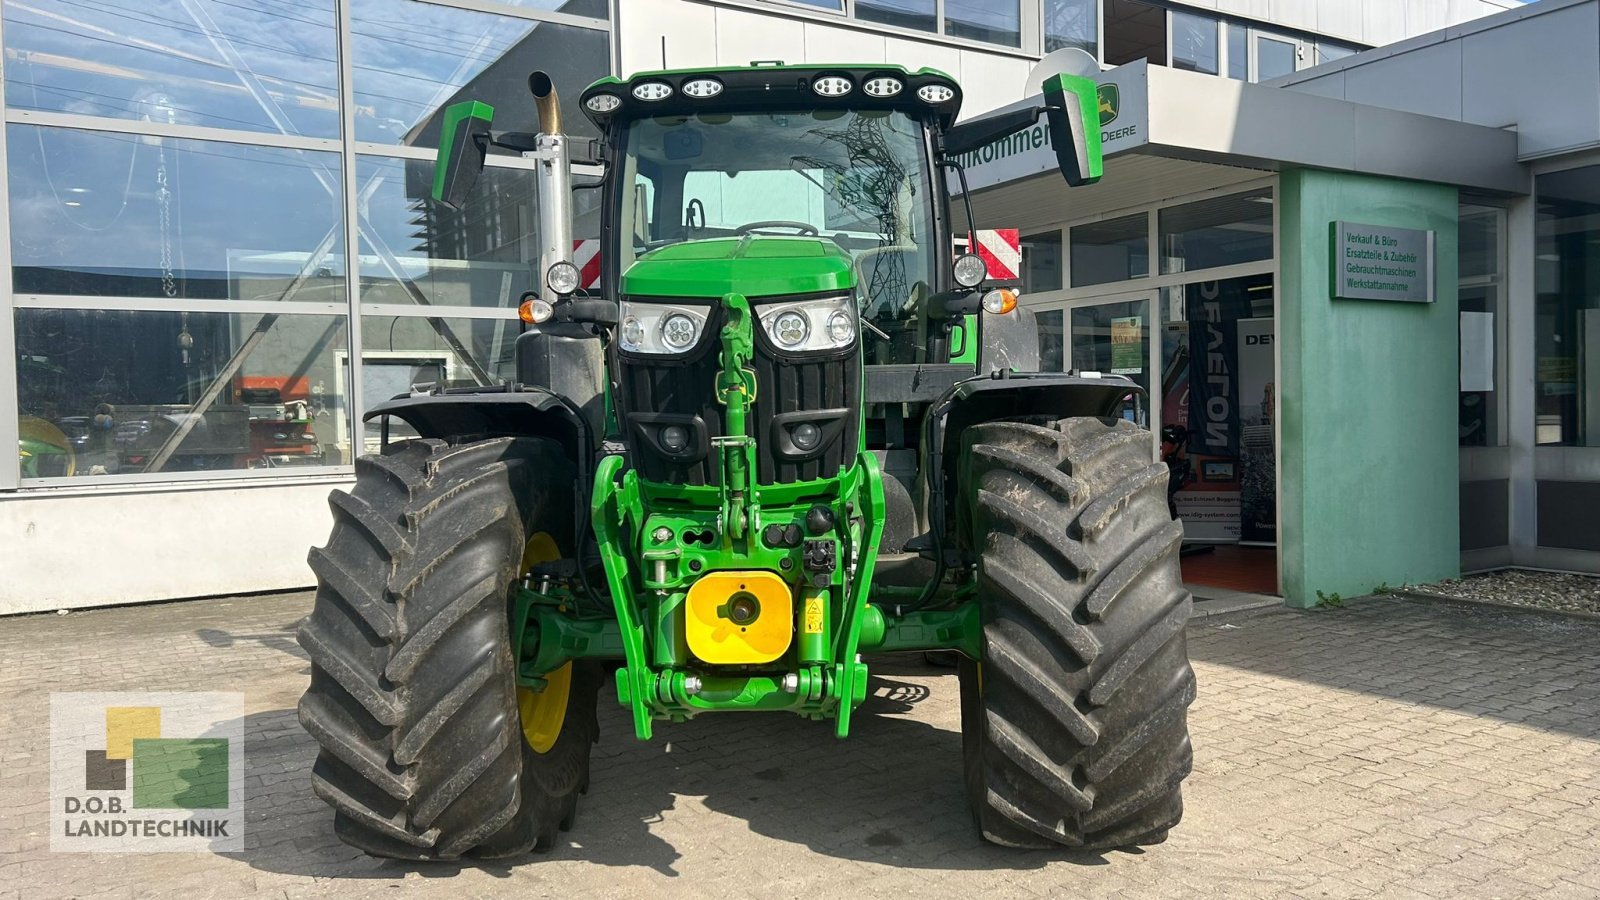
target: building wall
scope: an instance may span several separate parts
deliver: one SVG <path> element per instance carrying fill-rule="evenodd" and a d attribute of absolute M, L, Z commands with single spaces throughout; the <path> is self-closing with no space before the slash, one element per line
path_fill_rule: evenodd
<path fill-rule="evenodd" d="M 1318 592 L 1348 596 L 1367 594 L 1381 584 L 1423 583 L 1458 574 L 1460 562 L 1457 371 L 1440 361 L 1456 359 L 1457 305 L 1454 290 L 1442 290 L 1433 304 L 1335 300 L 1330 297 L 1330 223 L 1342 220 L 1382 226 L 1435 230 L 1438 285 L 1456 284 L 1458 192 L 1451 187 L 1321 171 L 1293 170 L 1280 174 L 1281 292 L 1279 338 L 1282 409 L 1280 494 L 1285 599 L 1293 606 L 1315 605 Z"/>
<path fill-rule="evenodd" d="M 349 485 L 340 479 L 318 478 L 291 484 L 218 485 L 184 490 L 120 487 L 93 491 L 53 491 L 10 498 L 0 508 L 0 615 L 210 595 L 293 589 L 307 586 L 312 580 L 305 561 L 308 548 L 324 543 L 332 523 L 325 498 L 332 487 Z"/>
<path fill-rule="evenodd" d="M 1513 128 L 1519 136 L 1519 158 L 1529 159 L 1600 145 L 1600 26 L 1600 4 L 1590 0 L 1543 0 L 1495 18 L 1436 32 L 1290 76 L 1281 81 L 1288 89 L 1499 128 Z"/>
<path fill-rule="evenodd" d="M 1189 6 L 1228 15 L 1272 22 L 1283 26 L 1377 46 L 1397 41 L 1409 35 L 1416 35 L 1455 25 L 1518 6 L 1516 0 L 1173 0 L 1174 5 Z"/>

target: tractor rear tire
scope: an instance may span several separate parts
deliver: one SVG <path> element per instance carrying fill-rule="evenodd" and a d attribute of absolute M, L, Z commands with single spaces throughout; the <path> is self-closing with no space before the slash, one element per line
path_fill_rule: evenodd
<path fill-rule="evenodd" d="M 521 726 L 507 612 L 530 536 L 545 531 L 566 554 L 573 545 L 573 467 L 555 442 L 536 438 L 498 438 L 453 446 L 432 439 L 403 443 L 357 461 L 355 487 L 330 497 L 335 522 L 329 541 L 308 556 L 318 584 L 313 610 L 300 627 L 299 640 L 312 662 L 310 687 L 299 704 L 300 721 L 321 747 L 312 772 L 313 790 L 335 809 L 335 831 L 342 840 L 374 856 L 415 860 L 508 855 L 551 844 L 559 827 L 569 826 L 577 796 L 588 784 L 589 749 L 596 737 L 597 665 L 575 662 L 559 736 L 543 755 L 532 751 Z"/>
<path fill-rule="evenodd" d="M 1183 532 L 1166 507 L 1167 470 L 1151 461 L 1150 433 L 1122 420 L 1071 418 L 1048 424 L 997 421 L 967 430 L 961 461 L 962 525 L 978 560 L 978 594 L 983 625 L 982 661 L 963 660 L 960 671 L 965 778 L 976 825 L 990 842 L 1013 847 L 1068 847 L 1103 850 L 1161 842 L 1182 817 L 1181 783 L 1193 766 L 1185 712 L 1195 696 L 1195 679 L 1186 654 L 1185 627 L 1193 600 L 1182 584 L 1177 557 Z"/>

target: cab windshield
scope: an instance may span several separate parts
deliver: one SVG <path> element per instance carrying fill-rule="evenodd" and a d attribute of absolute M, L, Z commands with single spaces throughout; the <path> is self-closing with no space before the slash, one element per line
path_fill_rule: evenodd
<path fill-rule="evenodd" d="M 935 284 L 934 201 L 921 124 L 900 111 L 830 110 L 658 117 L 630 122 L 625 135 L 620 223 L 622 268 L 647 251 L 681 241 L 750 234 L 816 235 L 835 242 L 854 258 L 862 315 L 885 333 L 904 334 L 916 346 L 922 313 Z"/>

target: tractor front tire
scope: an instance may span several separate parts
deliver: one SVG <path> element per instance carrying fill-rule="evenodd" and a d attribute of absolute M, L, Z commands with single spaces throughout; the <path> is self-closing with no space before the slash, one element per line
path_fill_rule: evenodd
<path fill-rule="evenodd" d="M 1193 765 L 1185 714 L 1196 693 L 1183 633 L 1193 600 L 1182 584 L 1177 557 L 1183 532 L 1166 507 L 1167 469 L 1151 461 L 1150 433 L 1122 420 L 1071 418 L 1048 424 L 995 422 L 968 429 L 961 459 L 963 525 L 978 562 L 978 594 L 983 625 L 982 661 L 963 660 L 960 672 L 965 778 L 975 822 L 985 838 L 1000 845 L 1105 850 L 1160 842 L 1182 816 L 1181 783 Z"/>
<path fill-rule="evenodd" d="M 542 754 L 531 748 L 521 725 L 507 612 L 531 537 L 543 531 L 567 553 L 573 548 L 573 467 L 553 441 L 535 438 L 498 438 L 453 446 L 433 439 L 407 442 L 357 461 L 355 487 L 330 497 L 335 522 L 329 541 L 308 556 L 318 584 L 313 610 L 300 627 L 299 640 L 312 662 L 310 687 L 299 704 L 299 719 L 321 748 L 312 770 L 313 790 L 335 809 L 334 831 L 342 840 L 374 856 L 415 860 L 511 855 L 553 843 L 558 828 L 570 826 L 577 795 L 587 787 L 590 748 L 595 738 L 599 672 L 593 663 L 572 663 L 557 738 Z"/>

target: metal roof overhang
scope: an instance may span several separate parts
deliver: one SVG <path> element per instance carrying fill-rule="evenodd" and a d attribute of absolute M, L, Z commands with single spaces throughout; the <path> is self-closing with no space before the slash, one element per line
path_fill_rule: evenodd
<path fill-rule="evenodd" d="M 1447 184 L 1493 194 L 1520 195 L 1532 192 L 1532 171 L 1517 159 L 1517 135 L 1512 131 L 1375 107 L 1263 85 L 1140 63 L 1115 68 L 1102 74 L 1101 83 L 1118 83 L 1125 99 L 1116 121 L 1104 130 L 1125 131 L 1131 123 L 1142 129 L 1142 139 L 1132 142 L 1120 137 L 1108 146 L 1108 158 L 1137 155 L 1273 171 L 1295 166 Z M 1042 166 L 992 185 L 996 188 L 1042 170 Z M 1002 110 L 1043 103 L 1037 95 Z M 1118 177 L 1120 166 L 1108 166 L 1107 182 Z M 1129 108 L 1128 99 L 1143 103 L 1144 109 Z"/>

